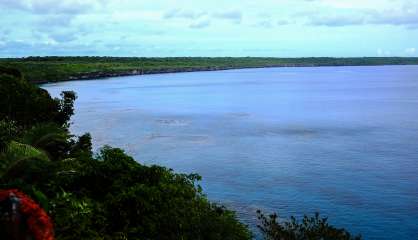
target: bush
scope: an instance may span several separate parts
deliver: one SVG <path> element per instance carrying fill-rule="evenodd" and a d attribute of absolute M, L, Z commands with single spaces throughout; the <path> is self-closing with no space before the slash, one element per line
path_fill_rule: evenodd
<path fill-rule="evenodd" d="M 155 166 L 148 167 L 139 164 L 121 150 L 108 147 L 105 147 L 95 159 L 86 159 L 77 163 L 70 163 L 74 172 L 62 175 L 53 180 L 55 187 L 72 194 L 73 202 L 88 207 L 92 215 L 85 214 L 79 217 L 86 226 L 79 226 L 81 222 L 73 220 L 74 216 L 64 212 L 55 212 L 53 216 L 59 222 L 68 224 L 72 222 L 77 229 L 77 235 L 72 235 L 72 239 L 82 239 L 82 236 L 91 234 L 92 230 L 100 235 L 111 239 L 122 236 L 129 239 L 250 239 L 250 234 L 247 228 L 237 221 L 234 214 L 224 208 L 209 203 L 196 184 L 200 176 L 176 174 L 166 168 Z M 67 228 L 57 228 L 57 236 L 68 239 L 70 232 L 63 230 Z M 62 163 L 60 169 L 64 170 L 69 163 Z M 86 231 L 79 232 L 82 228 Z"/>
<path fill-rule="evenodd" d="M 4 151 L 6 147 L 11 140 L 15 138 L 18 133 L 18 130 L 15 123 L 6 119 L 2 119 L 1 121 L 0 119 L 0 152 Z"/>
<path fill-rule="evenodd" d="M 258 217 L 262 224 L 258 226 L 266 240 L 360 240 L 362 236 L 352 236 L 349 232 L 344 229 L 339 229 L 329 225 L 326 218 L 321 218 L 317 212 L 314 217 L 309 217 L 305 215 L 301 222 L 292 216 L 289 221 L 278 222 L 278 214 L 272 214 L 268 216 L 264 215 L 261 211 L 257 211 Z"/>

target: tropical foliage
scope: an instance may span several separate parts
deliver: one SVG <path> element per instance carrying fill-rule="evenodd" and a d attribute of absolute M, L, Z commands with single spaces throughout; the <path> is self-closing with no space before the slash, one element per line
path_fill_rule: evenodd
<path fill-rule="evenodd" d="M 327 218 L 321 218 L 318 212 L 312 217 L 305 215 L 301 221 L 299 221 L 293 216 L 288 221 L 280 221 L 278 214 L 273 214 L 266 216 L 261 211 L 257 211 L 258 217 L 261 223 L 258 227 L 260 229 L 266 240 L 337 240 L 360 240 L 362 236 L 352 236 L 349 232 L 344 229 L 339 229 L 329 224 Z"/>

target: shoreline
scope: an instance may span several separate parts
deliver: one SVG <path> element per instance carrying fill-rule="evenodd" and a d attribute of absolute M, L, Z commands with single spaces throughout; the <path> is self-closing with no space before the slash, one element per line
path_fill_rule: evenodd
<path fill-rule="evenodd" d="M 99 72 L 81 73 L 78 75 L 70 76 L 66 79 L 54 81 L 39 81 L 35 83 L 39 85 L 73 81 L 96 80 L 117 77 L 137 76 L 146 75 L 162 74 L 179 73 L 206 72 L 231 70 L 254 69 L 277 68 L 311 68 L 315 67 L 319 68 L 330 67 L 365 67 L 388 66 L 418 66 L 418 64 L 391 64 L 381 65 L 377 64 L 373 65 L 288 65 L 283 65 L 266 66 L 232 67 L 204 67 L 169 69 L 152 69 L 144 70 L 142 69 L 130 70 L 119 72 L 105 72 L 101 71 Z"/>
<path fill-rule="evenodd" d="M 206 57 L 151 58 L 121 57 L 64 57 L 53 56 L 49 57 L 0 58 L 0 68 L 13 69 L 18 71 L 30 82 L 36 84 L 42 84 L 66 81 L 100 79 L 114 77 L 156 74 L 210 71 L 235 70 L 242 69 L 265 68 L 304 67 L 331 67 L 354 66 L 374 66 L 397 65 L 418 65 L 418 58 L 386 57 L 336 58 L 323 57 L 313 58 L 273 58 L 239 57 L 235 58 L 229 57 L 218 57 L 214 58 Z"/>

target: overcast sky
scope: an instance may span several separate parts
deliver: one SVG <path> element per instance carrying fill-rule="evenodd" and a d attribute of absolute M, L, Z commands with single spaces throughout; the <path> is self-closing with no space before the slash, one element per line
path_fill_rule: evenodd
<path fill-rule="evenodd" d="M 0 0 L 0 57 L 39 55 L 97 55 L 120 56 L 255 56 L 288 57 L 328 56 L 340 57 L 363 56 L 418 56 L 418 0 L 219 0 L 45 0 Z"/>

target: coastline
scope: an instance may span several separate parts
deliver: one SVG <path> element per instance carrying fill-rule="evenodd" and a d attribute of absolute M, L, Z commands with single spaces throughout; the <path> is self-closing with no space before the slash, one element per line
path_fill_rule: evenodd
<path fill-rule="evenodd" d="M 221 71 L 229 70 L 252 69 L 277 68 L 292 68 L 315 67 L 321 68 L 328 67 L 362 67 L 385 66 L 418 66 L 418 64 L 386 64 L 384 65 L 377 64 L 373 65 L 284 65 L 262 66 L 235 67 L 196 67 L 192 68 L 156 69 L 149 69 L 145 70 L 141 69 L 129 70 L 118 72 L 109 72 L 101 71 L 97 72 L 81 73 L 74 75 L 68 76 L 68 78 L 54 81 L 44 80 L 46 81 L 37 81 L 36 84 L 46 84 L 71 81 L 90 80 L 102 79 L 115 77 L 134 76 L 146 75 L 161 74 L 179 73 L 198 72 Z"/>
<path fill-rule="evenodd" d="M 331 67 L 354 66 L 374 66 L 397 65 L 418 65 L 418 58 L 392 57 L 370 57 L 348 58 L 315 57 L 309 58 L 269 58 L 247 57 L 217 57 L 213 58 L 207 57 L 178 57 L 156 58 L 118 57 L 62 57 L 54 56 L 52 57 L 1 58 L 0 59 L 0 68 L 10 69 L 14 69 L 23 74 L 27 81 L 36 84 L 42 84 L 66 81 L 100 79 L 114 77 L 155 74 L 209 71 L 215 71 L 241 69 L 264 68 L 301 67 Z"/>
<path fill-rule="evenodd" d="M 77 75 L 70 76 L 65 80 L 51 81 L 37 82 L 37 84 L 44 84 L 69 81 L 89 80 L 109 78 L 114 77 L 133 76 L 144 75 L 161 74 L 178 73 L 195 72 L 216 71 L 233 70 L 244 69 L 265 68 L 286 67 L 284 66 L 267 66 L 265 67 L 205 67 L 187 68 L 169 69 L 171 68 L 163 69 L 150 69 L 146 70 L 140 69 L 123 71 L 119 72 L 105 72 L 101 71 L 99 72 L 81 73 Z"/>

